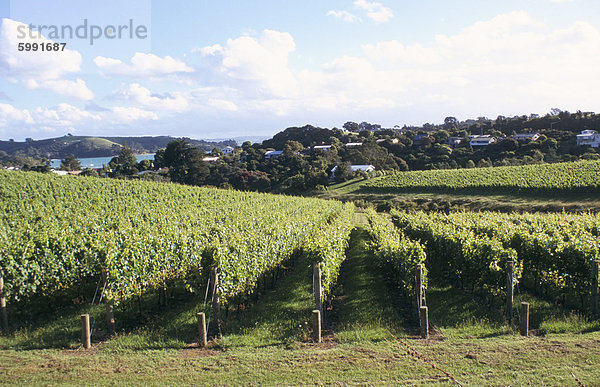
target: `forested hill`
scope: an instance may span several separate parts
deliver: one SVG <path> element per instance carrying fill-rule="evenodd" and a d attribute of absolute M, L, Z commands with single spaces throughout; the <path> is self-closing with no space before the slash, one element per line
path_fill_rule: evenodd
<path fill-rule="evenodd" d="M 136 153 L 155 153 L 158 149 L 165 148 L 169 142 L 177 138 L 169 136 L 143 137 L 106 137 L 74 136 L 68 135 L 63 137 L 39 140 L 28 139 L 24 142 L 8 141 L 0 141 L 0 151 L 12 157 L 17 156 L 40 158 L 63 158 L 72 154 L 78 158 L 91 157 L 107 157 L 117 155 L 122 145 L 127 145 Z M 234 140 L 215 142 L 196 140 L 186 138 L 185 140 L 194 146 L 204 150 L 210 150 L 227 146 L 238 146 Z"/>

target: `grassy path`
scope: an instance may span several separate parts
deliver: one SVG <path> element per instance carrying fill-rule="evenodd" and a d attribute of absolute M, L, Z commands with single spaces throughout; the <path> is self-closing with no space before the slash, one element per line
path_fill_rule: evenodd
<path fill-rule="evenodd" d="M 404 335 L 403 327 L 406 322 L 400 315 L 391 295 L 382 273 L 371 259 L 367 246 L 369 242 L 365 226 L 359 223 L 351 236 L 350 246 L 347 253 L 347 258 L 342 267 L 340 278 L 342 293 L 339 307 L 335 314 L 336 322 L 336 335 L 340 342 L 346 342 L 366 340 L 379 340 L 390 338 L 389 331 L 395 334 Z"/>

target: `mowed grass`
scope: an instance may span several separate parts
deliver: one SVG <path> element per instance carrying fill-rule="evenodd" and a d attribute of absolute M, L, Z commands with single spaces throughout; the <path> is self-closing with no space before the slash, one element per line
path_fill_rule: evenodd
<path fill-rule="evenodd" d="M 340 342 L 373 341 L 389 340 L 394 335 L 406 335 L 405 327 L 410 325 L 405 318 L 402 318 L 390 293 L 383 274 L 379 271 L 368 250 L 368 235 L 364 225 L 359 225 L 353 232 L 350 245 L 347 253 L 347 258 L 342 267 L 340 285 L 341 292 L 339 310 L 335 311 L 333 322 L 336 326 L 335 335 Z"/>
<path fill-rule="evenodd" d="M 522 337 L 506 325 L 500 312 L 486 307 L 468 294 L 451 288 L 430 288 L 427 295 L 431 321 L 437 329 L 429 340 L 417 339 L 414 317 L 401 304 L 369 256 L 364 225 L 359 225 L 354 232 L 332 310 L 326 312 L 325 341 L 320 345 L 311 341 L 307 324 L 312 306 L 310 263 L 300 258 L 292 271 L 277 282 L 275 289 L 268 292 L 255 304 L 224 319 L 222 338 L 211 341 L 208 349 L 197 348 L 195 313 L 202 308 L 203 298 L 182 293 L 170 300 L 168 307 L 158 307 L 156 298 L 148 296 L 144 301 L 144 314 L 140 320 L 135 304 L 127 306 L 122 313 L 118 307 L 121 329 L 116 336 L 96 342 L 89 351 L 79 347 L 79 313 L 91 312 L 100 328 L 104 327 L 103 307 L 74 306 L 40 318 L 7 336 L 0 336 L 0 383 L 4 385 L 42 384 L 225 385 L 255 384 L 274 385 L 326 384 L 362 384 L 371 385 L 394 384 L 420 385 L 427 384 L 455 384 L 444 371 L 461 384 L 490 385 L 540 384 L 553 385 L 595 385 L 600 379 L 600 335 L 597 322 L 572 320 L 570 312 L 555 308 L 553 304 L 522 296 L 532 304 L 532 328 L 540 332 L 539 336 Z M 536 309 L 547 316 L 548 311 L 548 307 L 555 315 L 537 320 Z"/>
<path fill-rule="evenodd" d="M 353 201 L 359 204 L 364 205 L 391 207 L 408 210 L 445 211 L 465 211 L 536 212 L 560 212 L 564 210 L 570 212 L 597 211 L 600 207 L 600 201 L 597 194 L 575 193 L 562 193 L 558 195 L 545 195 L 537 194 L 533 195 L 490 192 L 480 192 L 466 193 L 462 192 L 450 193 L 429 192 L 425 190 L 406 193 L 400 192 L 366 192 L 363 186 L 370 181 L 360 178 L 330 185 L 326 191 L 315 191 L 315 196 L 325 199 L 334 199 L 346 201 Z"/>

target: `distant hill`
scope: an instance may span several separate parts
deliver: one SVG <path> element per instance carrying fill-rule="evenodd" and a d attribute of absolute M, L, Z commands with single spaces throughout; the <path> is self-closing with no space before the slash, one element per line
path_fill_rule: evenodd
<path fill-rule="evenodd" d="M 108 137 L 74 136 L 67 135 L 63 137 L 39 140 L 29 140 L 24 142 L 6 141 L 0 141 L 0 151 L 6 152 L 10 156 L 21 156 L 53 158 L 63 158 L 69 155 L 73 155 L 79 158 L 92 157 L 107 157 L 116 155 L 123 145 L 128 145 L 136 153 L 154 153 L 161 148 L 165 148 L 170 141 L 178 138 L 168 136 L 146 137 Z M 218 141 L 208 141 L 185 138 L 188 142 L 202 150 L 210 150 L 227 146 L 238 146 L 235 140 Z"/>

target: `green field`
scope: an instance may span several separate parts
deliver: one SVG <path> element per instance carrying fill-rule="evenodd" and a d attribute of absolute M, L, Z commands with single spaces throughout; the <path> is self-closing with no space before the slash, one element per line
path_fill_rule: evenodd
<path fill-rule="evenodd" d="M 384 210 L 395 208 L 403 210 L 448 211 L 464 211 L 541 212 L 568 212 L 600 211 L 600 161 L 581 161 L 581 162 L 487 168 L 399 172 L 386 176 L 368 180 L 357 179 L 330 185 L 326 191 L 320 191 L 313 193 L 317 197 L 347 201 L 353 201 L 360 206 L 374 206 Z"/>
<path fill-rule="evenodd" d="M 473 192 L 533 194 L 590 193 L 600 193 L 600 161 L 578 161 L 580 162 L 484 168 L 447 170 L 414 171 L 397 173 L 378 179 L 372 180 L 362 185 L 362 190 L 381 192 Z"/>

